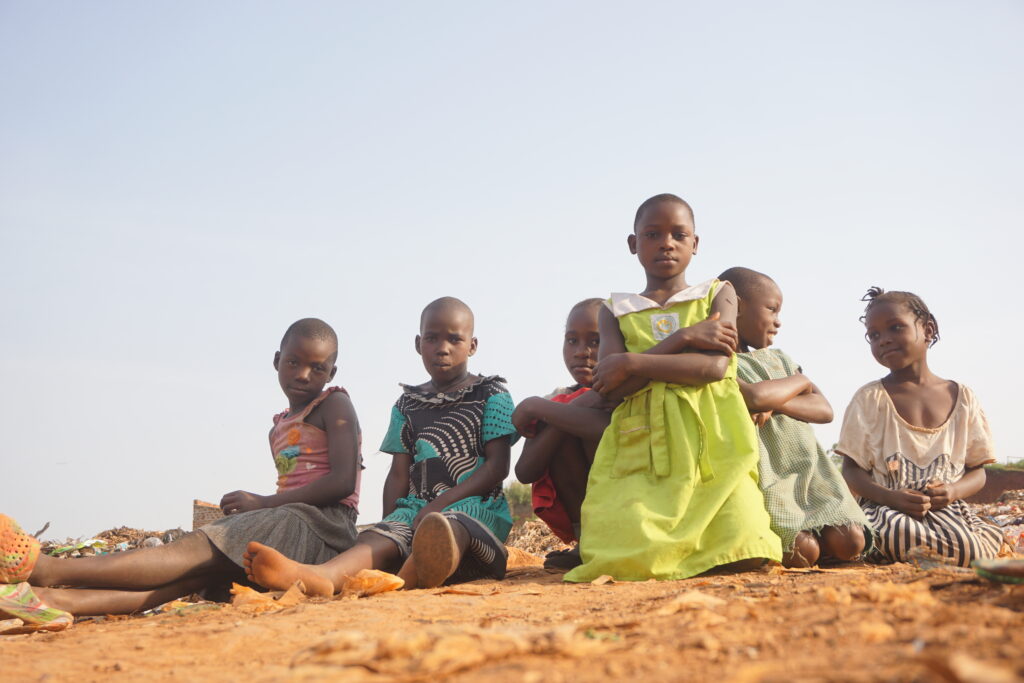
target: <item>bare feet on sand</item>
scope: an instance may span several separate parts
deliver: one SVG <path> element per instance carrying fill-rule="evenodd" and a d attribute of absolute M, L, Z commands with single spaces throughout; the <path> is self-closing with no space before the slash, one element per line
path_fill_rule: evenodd
<path fill-rule="evenodd" d="M 323 574 L 318 566 L 301 564 L 286 557 L 277 550 L 256 542 L 250 542 L 243 556 L 243 560 L 247 577 L 252 581 L 271 590 L 287 590 L 297 581 L 301 581 L 304 594 L 313 597 L 331 597 L 334 593 L 334 585 L 332 580 Z"/>

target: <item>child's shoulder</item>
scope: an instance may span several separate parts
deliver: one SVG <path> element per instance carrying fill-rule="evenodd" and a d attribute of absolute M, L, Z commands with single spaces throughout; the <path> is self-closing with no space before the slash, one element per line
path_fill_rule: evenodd
<path fill-rule="evenodd" d="M 889 400 L 885 389 L 881 381 L 876 379 L 869 382 L 856 390 L 851 400 L 851 406 L 858 405 L 872 405 L 879 404 L 884 400 Z"/>
<path fill-rule="evenodd" d="M 660 305 L 655 301 L 639 293 L 631 293 L 613 292 L 605 305 L 616 318 L 632 313 L 641 312 L 656 308 L 667 309 L 673 306 L 691 303 L 714 297 L 720 289 L 718 279 L 714 278 L 698 284 L 689 286 L 675 293 L 667 299 L 664 305 Z"/>

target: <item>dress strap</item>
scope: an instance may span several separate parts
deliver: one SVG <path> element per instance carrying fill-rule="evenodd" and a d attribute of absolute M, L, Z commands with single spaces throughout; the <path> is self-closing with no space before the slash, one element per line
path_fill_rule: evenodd
<path fill-rule="evenodd" d="M 282 421 L 304 421 L 307 416 L 330 395 L 336 392 L 341 392 L 348 396 L 348 392 L 344 388 L 336 386 L 331 386 L 326 389 L 317 397 L 304 407 L 300 413 L 294 415 L 288 416 L 287 411 L 281 413 L 274 418 L 275 425 Z"/>

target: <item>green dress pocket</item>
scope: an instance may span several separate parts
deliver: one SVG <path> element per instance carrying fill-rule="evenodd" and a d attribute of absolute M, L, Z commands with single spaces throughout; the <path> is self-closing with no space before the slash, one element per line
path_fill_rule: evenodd
<path fill-rule="evenodd" d="M 642 414 L 622 418 L 618 424 L 618 447 L 615 459 L 612 465 L 610 476 L 614 478 L 620 478 L 638 472 L 648 471 L 651 466 L 651 432 L 648 415 Z"/>

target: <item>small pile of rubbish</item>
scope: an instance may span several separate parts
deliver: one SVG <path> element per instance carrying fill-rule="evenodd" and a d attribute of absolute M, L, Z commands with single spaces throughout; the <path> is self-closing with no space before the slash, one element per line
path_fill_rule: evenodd
<path fill-rule="evenodd" d="M 45 554 L 60 558 L 71 558 L 106 554 L 125 551 L 143 547 L 151 547 L 166 544 L 183 536 L 185 532 L 180 528 L 163 531 L 148 531 L 122 526 L 104 531 L 91 538 L 68 538 L 61 541 L 41 541 L 41 549 Z"/>
<path fill-rule="evenodd" d="M 983 519 L 997 525 L 1002 529 L 1006 543 L 1016 554 L 1024 554 L 1024 490 L 1004 491 L 995 502 L 987 503 L 968 504 L 971 509 Z"/>

